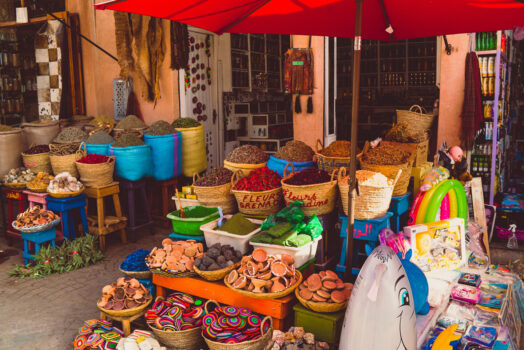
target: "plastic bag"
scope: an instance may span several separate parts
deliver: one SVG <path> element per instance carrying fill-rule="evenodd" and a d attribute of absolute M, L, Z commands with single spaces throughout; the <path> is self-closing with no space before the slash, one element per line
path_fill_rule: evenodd
<path fill-rule="evenodd" d="M 318 217 L 314 214 L 304 229 L 301 233 L 309 235 L 312 239 L 315 239 L 322 235 L 323 229 L 322 223 L 320 221 Z"/>
<path fill-rule="evenodd" d="M 279 223 L 275 215 L 273 214 L 271 214 L 265 219 L 261 226 L 261 231 L 263 231 L 267 230 L 272 227 Z"/>
<path fill-rule="evenodd" d="M 299 208 L 303 205 L 303 201 L 295 201 L 291 203 L 290 202 L 289 206 L 283 209 L 279 212 L 276 215 L 277 218 L 293 223 L 299 223 L 303 221 L 304 219 L 304 214 L 302 210 Z"/>

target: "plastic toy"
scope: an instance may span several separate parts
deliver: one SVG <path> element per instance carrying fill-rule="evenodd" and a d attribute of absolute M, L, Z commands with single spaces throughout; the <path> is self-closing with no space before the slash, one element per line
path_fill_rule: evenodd
<path fill-rule="evenodd" d="M 481 280 L 480 275 L 476 274 L 469 273 L 465 273 L 463 272 L 460 277 L 458 281 L 461 284 L 463 284 L 476 287 L 480 286 L 481 282 Z"/>
<path fill-rule="evenodd" d="M 479 301 L 480 297 L 480 292 L 478 288 L 479 287 L 475 287 L 466 285 L 462 285 L 458 284 L 453 287 L 451 294 L 452 298 L 456 300 L 460 300 L 475 304 Z"/>
<path fill-rule="evenodd" d="M 442 181 L 449 178 L 450 174 L 448 170 L 442 166 L 438 168 L 433 168 L 427 172 L 422 181 L 419 191 L 424 192 L 428 191 Z"/>
<path fill-rule="evenodd" d="M 397 253 L 398 258 L 399 257 L 408 277 L 413 296 L 415 310 L 417 314 L 426 315 L 430 310 L 430 306 L 427 300 L 429 293 L 429 288 L 427 279 L 425 275 L 419 267 L 414 264 L 410 261 L 412 255 L 412 251 L 410 248 L 403 259 L 401 252 Z"/>
<path fill-rule="evenodd" d="M 453 346 L 450 345 L 450 343 L 457 340 L 461 338 L 461 336 L 454 333 L 458 327 L 458 325 L 454 324 L 442 331 L 435 340 L 431 349 L 434 350 L 453 350 Z"/>
<path fill-rule="evenodd" d="M 497 336 L 497 330 L 495 327 L 483 326 L 471 326 L 468 330 L 465 336 L 466 339 L 476 342 L 487 347 L 491 347 L 495 341 Z"/>
<path fill-rule="evenodd" d="M 375 248 L 364 264 L 356 280 L 345 316 L 344 324 L 342 328 L 339 350 L 363 349 L 370 350 L 381 350 L 416 349 L 416 319 L 414 309 L 413 296 L 406 272 L 400 260 L 391 248 L 385 245 L 381 245 Z"/>

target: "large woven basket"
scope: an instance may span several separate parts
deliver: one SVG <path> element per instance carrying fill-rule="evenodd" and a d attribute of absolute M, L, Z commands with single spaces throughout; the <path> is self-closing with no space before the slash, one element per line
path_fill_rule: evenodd
<path fill-rule="evenodd" d="M 269 321 L 270 326 L 266 333 L 261 336 L 260 338 L 253 340 L 234 344 L 230 344 L 215 342 L 204 337 L 203 338 L 207 344 L 210 350 L 264 350 L 269 344 L 272 338 L 273 332 L 273 325 L 272 318 L 268 316 L 265 316 L 260 325 L 261 329 L 261 333 L 263 333 L 263 326 Z M 217 302 L 212 300 L 208 300 L 205 305 L 206 313 L 209 313 L 208 307 L 211 303 L 219 306 Z"/>
<path fill-rule="evenodd" d="M 315 155 L 317 162 L 317 167 L 320 169 L 330 173 L 342 167 L 350 167 L 350 157 L 329 157 L 322 154 L 323 148 L 324 148 L 322 143 L 318 138 L 315 148 Z M 358 161 L 362 155 L 362 153 L 356 155 Z M 320 149 L 318 148 L 320 144 Z"/>
<path fill-rule="evenodd" d="M 95 164 L 91 164 L 81 163 L 76 160 L 76 166 L 80 175 L 80 179 L 83 184 L 88 187 L 101 187 L 112 183 L 113 179 L 115 163 L 115 157 L 113 156 L 108 158 L 106 162 Z"/>
<path fill-rule="evenodd" d="M 231 192 L 231 186 L 232 186 L 230 182 L 222 185 L 216 186 L 195 186 L 195 182 L 201 177 L 196 172 L 193 176 L 193 187 L 198 200 L 201 205 L 209 207 L 221 207 L 224 214 L 232 214 L 237 212 L 237 206 L 234 195 Z"/>
<path fill-rule="evenodd" d="M 48 195 L 54 198 L 68 198 L 77 196 L 81 194 L 85 191 L 85 187 L 84 186 L 81 190 L 73 192 L 50 192 L 48 189 L 47 193 L 50 194 Z"/>
<path fill-rule="evenodd" d="M 204 271 L 197 268 L 195 264 L 194 269 L 194 271 L 201 277 L 206 280 L 211 281 L 216 281 L 224 279 L 226 276 L 230 271 L 239 267 L 241 263 L 239 262 L 237 263 L 232 265 L 228 267 L 222 269 L 211 271 Z"/>
<path fill-rule="evenodd" d="M 293 285 L 286 289 L 280 292 L 268 293 L 256 293 L 240 289 L 235 288 L 227 282 L 227 278 L 224 278 L 224 283 L 227 287 L 240 294 L 246 296 L 254 298 L 263 299 L 276 299 L 281 298 L 290 294 L 299 286 L 302 281 L 303 277 L 300 271 L 297 270 L 295 276 L 296 281 Z"/>
<path fill-rule="evenodd" d="M 224 160 L 224 167 L 230 170 L 235 173 L 236 171 L 241 170 L 242 170 L 244 176 L 248 176 L 253 170 L 263 167 L 267 165 L 267 162 L 260 163 L 256 164 L 249 164 L 235 163 Z"/>
<path fill-rule="evenodd" d="M 283 207 L 284 203 L 282 191 L 282 187 L 260 192 L 235 190 L 234 188 L 236 184 L 242 177 L 242 171 L 238 170 L 233 174 L 231 185 L 231 191 L 234 195 L 238 204 L 239 211 L 243 214 L 261 216 L 266 216 L 277 213 Z"/>
<path fill-rule="evenodd" d="M 435 115 L 426 113 L 425 109 L 418 105 L 412 105 L 409 110 L 396 110 L 397 118 L 397 123 L 402 122 L 406 122 L 414 128 L 428 132 L 431 128 L 435 119 Z M 416 109 L 419 111 L 414 111 Z"/>
<path fill-rule="evenodd" d="M 418 143 L 405 143 L 389 141 L 382 141 L 381 144 L 389 144 L 393 145 L 398 148 L 404 150 L 413 154 L 413 167 L 420 167 L 427 163 L 428 151 L 429 139 L 426 140 Z"/>
<path fill-rule="evenodd" d="M 152 301 L 152 297 L 153 296 L 149 295 L 148 300 L 143 304 L 137 307 L 128 309 L 120 310 L 108 310 L 97 306 L 100 310 L 108 315 L 112 316 L 121 317 L 127 317 L 136 315 L 144 311 Z"/>
<path fill-rule="evenodd" d="M 389 208 L 394 188 L 396 183 L 402 172 L 399 170 L 395 179 L 393 180 L 389 186 L 381 187 L 363 185 L 357 182 L 358 190 L 358 194 L 355 199 L 355 219 L 360 220 L 368 220 L 384 216 Z M 339 172 L 338 184 L 344 213 L 348 216 L 348 206 L 349 178 L 346 174 L 346 168 L 341 168 Z"/>
<path fill-rule="evenodd" d="M 151 279 L 152 274 L 150 270 L 144 271 L 126 271 L 122 269 L 119 267 L 120 272 L 129 277 L 134 278 L 140 280 L 146 280 Z"/>
<path fill-rule="evenodd" d="M 292 177 L 295 173 L 293 165 L 289 162 L 284 169 L 284 176 L 282 180 L 282 186 L 283 194 L 286 205 L 288 205 L 296 200 L 300 200 L 304 203 L 301 208 L 305 216 L 322 215 L 332 212 L 335 206 L 336 202 L 337 189 L 336 186 L 338 181 L 334 179 L 335 171 L 331 172 L 331 180 L 328 182 L 318 184 L 306 185 L 290 185 L 285 183 L 285 181 Z M 288 166 L 291 164 L 292 172 L 288 173 Z"/>
<path fill-rule="evenodd" d="M 75 153 L 67 155 L 51 155 L 49 156 L 54 175 L 64 172 L 69 172 L 73 177 L 78 178 L 79 174 L 76 165 L 76 161 L 86 155 L 86 151 L 81 149 L 81 145 L 79 143 L 78 149 Z M 50 149 L 53 150 L 53 144 L 50 144 Z"/>
<path fill-rule="evenodd" d="M 51 173 L 52 171 L 50 159 L 49 152 L 33 154 L 28 154 L 22 153 L 23 163 L 25 167 L 29 169 L 35 173 L 42 172 Z"/>
<path fill-rule="evenodd" d="M 22 189 L 26 188 L 27 183 L 9 183 L 5 182 L 7 183 L 3 183 L 4 186 L 8 188 L 17 189 Z"/>
<path fill-rule="evenodd" d="M 314 302 L 306 300 L 301 297 L 297 288 L 295 291 L 295 295 L 301 304 L 308 309 L 316 312 L 325 313 L 330 313 L 337 312 L 347 307 L 348 303 L 347 301 L 343 303 Z"/>

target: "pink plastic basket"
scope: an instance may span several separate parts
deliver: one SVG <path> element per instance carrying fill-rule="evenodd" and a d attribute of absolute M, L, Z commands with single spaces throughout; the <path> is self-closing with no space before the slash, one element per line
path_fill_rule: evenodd
<path fill-rule="evenodd" d="M 508 228 L 503 228 L 496 226 L 496 233 L 498 238 L 504 239 L 508 239 L 512 234 L 511 230 L 507 229 Z M 524 230 L 516 230 L 515 234 L 518 240 L 523 241 L 524 241 Z"/>

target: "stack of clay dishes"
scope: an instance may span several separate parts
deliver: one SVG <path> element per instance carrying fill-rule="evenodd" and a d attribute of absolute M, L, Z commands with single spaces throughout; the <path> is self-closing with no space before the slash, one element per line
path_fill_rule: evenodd
<path fill-rule="evenodd" d="M 98 308 L 105 313 L 111 316 L 133 316 L 145 310 L 152 300 L 152 297 L 148 289 L 145 288 L 137 279 L 126 277 L 120 277 L 118 280 L 110 285 L 106 285 L 102 291 L 102 296 L 97 303 Z"/>
<path fill-rule="evenodd" d="M 271 256 L 263 249 L 259 248 L 254 250 L 251 256 L 243 256 L 240 267 L 231 271 L 224 279 L 224 283 L 230 288 L 243 295 L 256 298 L 271 299 L 283 297 L 293 292 L 302 281 L 302 275 L 294 266 L 294 258 L 290 255 L 286 254 Z"/>
<path fill-rule="evenodd" d="M 162 248 L 153 248 L 148 256 L 145 257 L 146 264 L 150 269 L 152 273 L 164 274 L 170 277 L 180 277 L 194 275 L 194 259 L 203 257 L 203 244 L 194 240 L 176 241 L 167 238 L 162 241 Z"/>
<path fill-rule="evenodd" d="M 301 304 L 307 308 L 317 312 L 336 312 L 346 307 L 353 287 L 352 283 L 345 283 L 339 278 L 335 272 L 328 270 L 319 273 L 310 275 L 298 288 L 295 293 Z"/>

